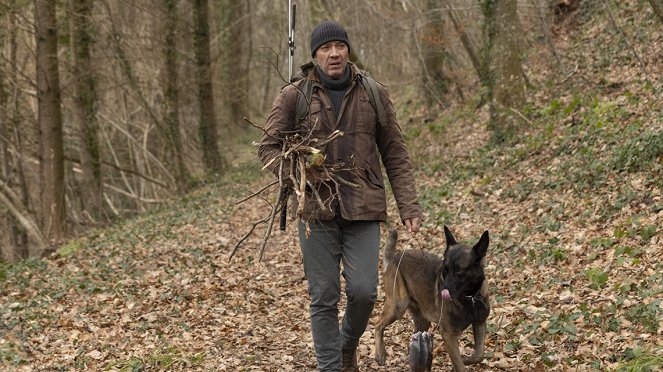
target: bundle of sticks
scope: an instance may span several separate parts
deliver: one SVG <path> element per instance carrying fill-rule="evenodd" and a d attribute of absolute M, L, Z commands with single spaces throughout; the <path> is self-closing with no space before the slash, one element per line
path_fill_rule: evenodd
<path fill-rule="evenodd" d="M 282 145 L 281 152 L 264 165 L 263 170 L 278 162 L 278 179 L 272 182 L 255 193 L 241 200 L 237 204 L 241 203 L 255 196 L 259 196 L 271 205 L 271 213 L 265 218 L 256 222 L 250 230 L 237 244 L 230 255 L 230 260 L 239 247 L 253 232 L 259 224 L 268 223 L 260 248 L 259 263 L 262 259 L 266 243 L 271 233 L 277 215 L 282 214 L 282 229 L 284 223 L 288 200 L 293 192 L 297 200 L 296 218 L 301 218 L 307 197 L 311 197 L 322 211 L 331 209 L 331 202 L 336 198 L 340 198 L 340 185 L 344 185 L 357 188 L 361 186 L 346 179 L 340 174 L 344 171 L 354 171 L 354 165 L 349 165 L 343 162 L 333 163 L 326 161 L 325 150 L 328 144 L 345 135 L 342 131 L 336 130 L 323 140 L 313 137 L 314 129 L 309 130 L 279 133 L 275 136 Z M 276 203 L 272 204 L 261 195 L 266 191 L 274 192 L 274 185 L 278 185 Z M 318 191 L 319 186 L 331 188 L 330 197 L 323 200 Z"/>

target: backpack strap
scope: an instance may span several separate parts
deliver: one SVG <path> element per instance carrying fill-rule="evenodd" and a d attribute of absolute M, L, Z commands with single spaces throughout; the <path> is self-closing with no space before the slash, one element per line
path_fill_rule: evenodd
<path fill-rule="evenodd" d="M 368 76 L 364 75 L 360 75 L 360 80 L 369 97 L 370 104 L 371 104 L 378 117 L 379 125 L 386 125 L 387 121 L 385 111 L 381 101 L 379 92 L 378 87 L 378 82 Z"/>
<path fill-rule="evenodd" d="M 299 90 L 297 96 L 296 117 L 298 121 L 305 119 L 308 113 L 314 86 L 313 82 L 309 78 L 304 78 L 302 82 L 299 87 Z"/>
<path fill-rule="evenodd" d="M 303 80 L 298 89 L 296 108 L 296 116 L 297 122 L 304 120 L 309 111 L 309 108 L 313 91 L 314 85 L 308 77 L 310 73 L 315 66 L 312 62 L 300 66 L 300 72 L 292 79 L 297 80 Z"/>

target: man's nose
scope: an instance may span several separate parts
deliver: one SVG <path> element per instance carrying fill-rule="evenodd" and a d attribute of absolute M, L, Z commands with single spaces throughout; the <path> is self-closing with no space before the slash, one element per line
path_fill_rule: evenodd
<path fill-rule="evenodd" d="M 340 55 L 339 50 L 336 46 L 332 46 L 331 48 L 330 55 L 332 56 L 336 56 Z"/>

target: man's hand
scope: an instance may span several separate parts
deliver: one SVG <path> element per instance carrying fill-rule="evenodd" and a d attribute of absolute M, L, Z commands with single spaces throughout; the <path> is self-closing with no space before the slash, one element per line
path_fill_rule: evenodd
<path fill-rule="evenodd" d="M 410 218 L 403 221 L 406 227 L 411 233 L 415 233 L 419 231 L 420 223 L 420 219 L 415 217 L 416 218 Z"/>

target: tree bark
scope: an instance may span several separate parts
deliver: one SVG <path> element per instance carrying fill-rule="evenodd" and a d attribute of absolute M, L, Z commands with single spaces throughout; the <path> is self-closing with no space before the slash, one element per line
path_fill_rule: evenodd
<path fill-rule="evenodd" d="M 57 38 L 56 3 L 50 0 L 35 0 L 34 4 L 35 8 L 36 63 L 38 111 L 37 119 L 39 131 L 39 157 L 41 184 L 40 196 L 41 204 L 41 227 L 49 241 L 57 241 L 64 237 L 66 212 L 65 207 L 63 133 L 61 109 L 61 99 L 59 81 L 57 46 Z"/>
<path fill-rule="evenodd" d="M 84 208 L 92 218 L 94 222 L 99 222 L 102 215 L 102 203 L 103 197 L 101 163 L 101 155 L 99 137 L 99 126 L 97 115 L 99 102 L 97 92 L 97 82 L 91 57 L 91 51 L 95 42 L 93 35 L 92 14 L 93 0 L 70 0 L 71 44 L 72 71 L 74 76 L 73 84 L 74 98 L 76 105 L 74 109 L 75 119 L 80 130 L 80 156 L 83 175 L 81 202 Z"/>
<path fill-rule="evenodd" d="M 471 40 L 465 30 L 464 26 L 458 21 L 457 16 L 455 12 L 450 5 L 447 5 L 449 16 L 457 33 L 458 33 L 461 43 L 466 51 L 477 74 L 481 79 L 481 66 L 479 57 L 473 45 Z"/>
<path fill-rule="evenodd" d="M 14 174 L 10 178 L 10 187 L 14 187 L 19 190 L 20 199 L 23 205 L 29 205 L 30 198 L 25 173 L 24 163 L 20 154 L 23 154 L 23 137 L 19 129 L 20 118 L 20 112 L 19 99 L 20 91 L 16 85 L 19 76 L 18 57 L 18 49 L 17 34 L 18 30 L 17 19 L 17 7 L 16 0 L 7 0 L 8 18 L 7 32 L 8 52 L 9 53 L 8 60 L 9 64 L 8 69 L 8 82 L 13 82 L 11 85 L 11 93 L 9 97 L 7 116 L 7 135 L 14 139 L 13 145 L 16 147 L 18 156 L 13 157 L 13 164 Z M 15 249 L 15 257 L 22 258 L 27 258 L 29 255 L 29 244 L 27 232 L 18 225 L 20 224 L 14 224 L 11 229 L 10 236 L 11 242 Z"/>
<path fill-rule="evenodd" d="M 449 91 L 450 79 L 444 74 L 444 66 L 446 58 L 446 54 L 443 30 L 443 22 L 438 12 L 430 12 L 427 16 L 427 23 L 422 32 L 419 32 L 414 35 L 417 48 L 419 53 L 423 71 L 426 78 L 423 82 L 423 90 L 428 107 L 437 104 L 445 106 L 441 96 Z M 426 0 L 426 8 L 433 9 L 438 7 L 438 0 Z"/>
<path fill-rule="evenodd" d="M 164 119 L 171 155 L 174 159 L 174 173 L 178 190 L 181 194 L 187 189 L 188 181 L 190 176 L 184 161 L 182 139 L 180 130 L 179 109 L 179 86 L 177 40 L 177 29 L 178 25 L 177 6 L 178 0 L 164 0 L 163 3 L 166 11 L 165 26 L 164 54 L 165 64 L 164 88 L 165 106 L 165 115 Z"/>
<path fill-rule="evenodd" d="M 498 0 L 495 14 L 497 31 L 495 40 L 494 59 L 496 73 L 495 90 L 495 99 L 504 109 L 513 108 L 520 108 L 524 101 L 524 83 L 523 78 L 524 74 L 521 63 L 521 55 L 516 38 L 523 33 L 518 20 L 517 7 L 517 0 Z"/>
<path fill-rule="evenodd" d="M 224 89 L 224 103 L 229 109 L 229 120 L 231 124 L 239 124 L 246 115 L 249 92 L 249 72 L 251 45 L 250 46 L 251 32 L 249 13 L 249 1 L 225 0 L 221 8 L 221 26 L 222 44 L 221 49 L 223 57 L 221 64 L 222 82 L 233 89 Z"/>
<path fill-rule="evenodd" d="M 519 108 L 524 103 L 524 89 L 523 72 L 516 37 L 520 31 L 517 12 L 517 0 L 482 0 L 481 4 L 484 15 L 482 59 L 482 80 L 486 93 L 485 98 L 490 108 L 490 116 L 489 127 L 492 131 L 493 141 L 502 142 L 509 138 L 514 130 L 514 115 L 513 110 Z"/>
<path fill-rule="evenodd" d="M 9 153 L 8 149 L 9 145 L 8 138 L 8 97 L 6 84 L 4 56 L 0 53 L 0 91 L 0 182 L 8 183 L 11 176 L 10 167 Z M 16 250 L 12 235 L 0 237 L 0 260 L 12 261 Z M 16 225 L 10 211 L 0 221 L 0 229 L 6 226 L 9 230 L 13 230 Z M 8 28 L 0 27 L 0 45 L 4 47 Z M 6 15 L 6 10 L 0 6 L 0 20 L 4 20 Z"/>
<path fill-rule="evenodd" d="M 195 55 L 198 84 L 199 124 L 199 132 L 201 140 L 203 155 L 203 162 L 208 173 L 213 174 L 222 174 L 225 170 L 226 164 L 219 151 L 216 117 L 214 104 L 210 50 L 210 43 L 208 11 L 208 0 L 194 0 L 193 4 L 194 22 L 195 27 L 194 36 L 194 51 Z"/>

